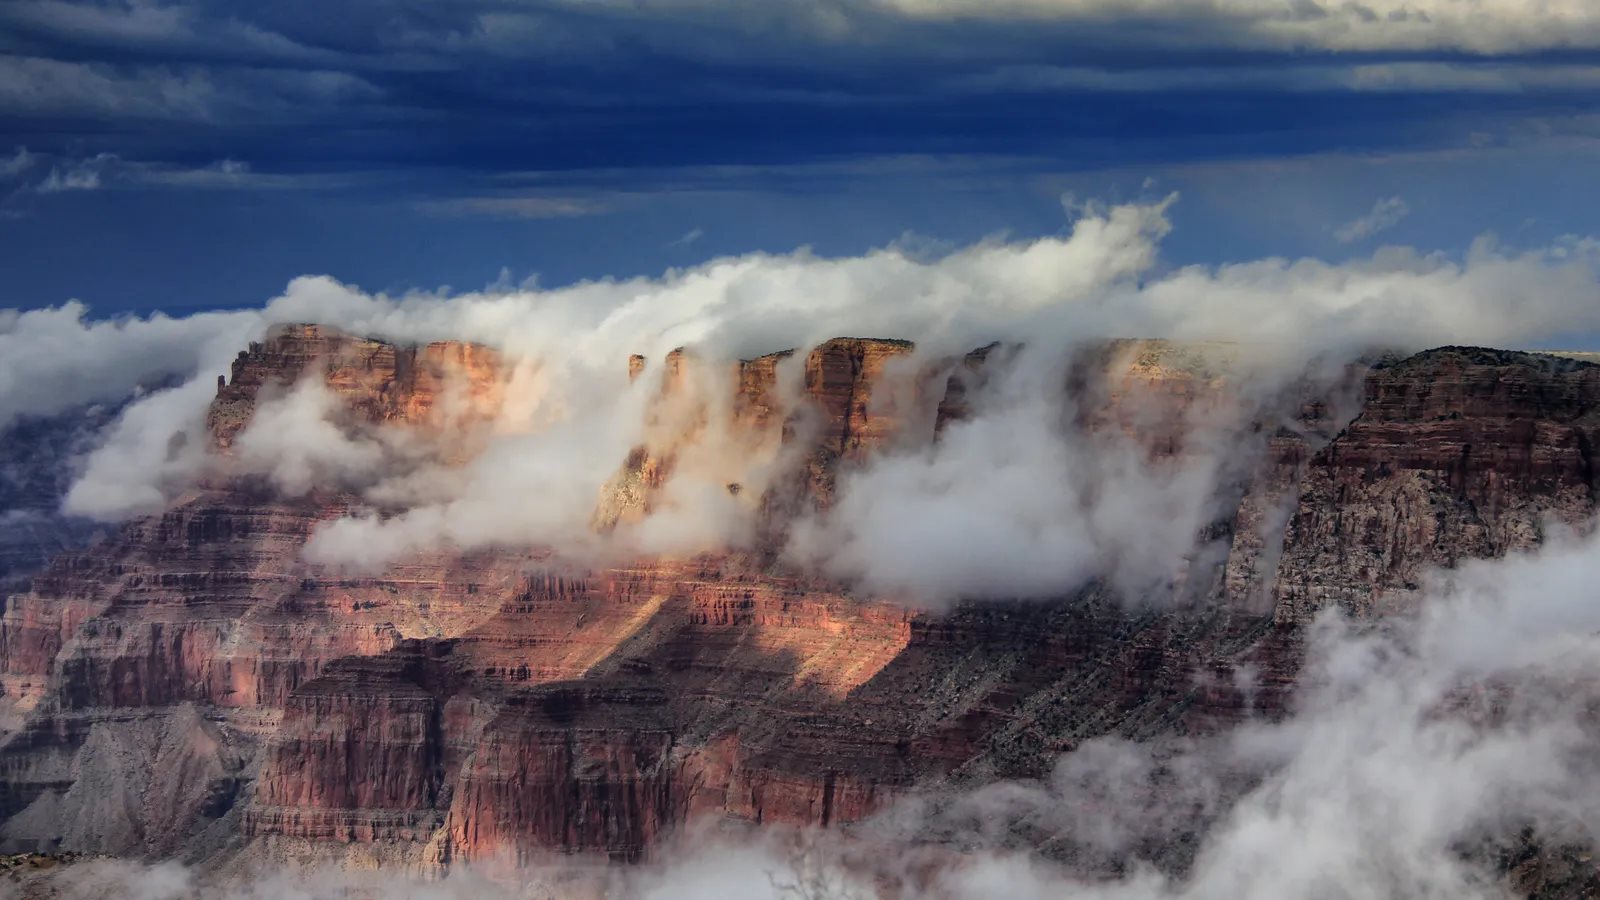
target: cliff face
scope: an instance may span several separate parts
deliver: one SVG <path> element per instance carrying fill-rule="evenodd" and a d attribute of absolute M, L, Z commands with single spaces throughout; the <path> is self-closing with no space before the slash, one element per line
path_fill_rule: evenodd
<path fill-rule="evenodd" d="M 1372 614 L 1405 602 L 1430 567 L 1452 567 L 1465 558 L 1498 556 L 1538 545 L 1552 526 L 1583 527 L 1593 518 L 1600 481 L 1595 450 L 1600 433 L 1600 366 L 1529 354 L 1454 347 L 1435 350 L 1375 370 L 1366 381 L 1365 400 L 1357 418 L 1312 460 L 1288 527 L 1276 594 L 1279 621 L 1302 623 L 1324 607 L 1337 606 L 1356 614 Z"/>
<path fill-rule="evenodd" d="M 1132 611 L 1100 585 L 1049 602 L 972 602 L 942 613 L 912 611 L 777 564 L 773 548 L 577 567 L 538 550 L 418 554 L 372 578 L 310 566 L 298 554 L 315 524 L 344 514 L 358 498 L 332 489 L 286 499 L 254 479 L 217 476 L 162 515 L 132 523 L 91 551 L 60 556 L 0 614 L 0 682 L 8 725 L 0 746 L 0 841 L 17 847 L 198 854 L 224 846 L 307 847 L 382 842 L 425 864 L 555 848 L 636 859 L 691 816 L 828 825 L 860 818 L 917 783 L 1041 773 L 1058 754 L 1091 737 L 1201 731 L 1281 707 L 1295 672 L 1300 623 L 1332 602 L 1368 612 L 1399 602 L 1424 565 L 1505 552 L 1541 539 L 1544 513 L 1576 523 L 1593 510 L 1592 446 L 1600 368 L 1484 351 L 1442 350 L 1349 376 L 1366 387 L 1358 410 L 1321 395 L 1287 398 L 1288 417 L 1256 427 L 1256 447 L 1227 478 L 1180 606 Z M 919 361 L 905 342 L 846 339 L 713 369 L 684 354 L 626 363 L 663 404 L 700 404 L 634 451 L 596 505 L 598 529 L 646 514 L 703 429 L 723 428 L 795 465 L 762 489 L 769 540 L 796 505 L 827 509 L 839 473 L 909 434 L 931 435 L 971 414 L 972 395 L 1012 351 L 995 346 L 955 360 Z M 381 422 L 431 435 L 492 418 L 510 374 L 494 353 L 451 343 L 405 348 L 301 326 L 282 330 L 240 356 L 211 409 L 213 435 L 224 458 L 259 402 L 302 378 L 322 378 L 354 426 Z M 1187 421 L 1225 406 L 1226 384 L 1168 348 L 1132 345 L 1107 350 L 1118 377 L 1080 379 L 1082 427 L 1125 432 L 1155 460 L 1189 454 Z"/>
<path fill-rule="evenodd" d="M 254 343 L 234 360 L 230 378 L 219 377 L 217 394 L 206 423 L 217 447 L 227 450 L 252 418 L 260 402 L 279 396 L 303 377 L 313 374 L 330 390 L 349 420 L 359 423 L 421 426 L 433 433 L 480 423 L 502 404 L 510 371 L 498 353 L 485 347 L 457 342 L 439 342 L 401 347 L 381 341 L 356 338 L 315 325 L 281 326 L 263 343 Z"/>

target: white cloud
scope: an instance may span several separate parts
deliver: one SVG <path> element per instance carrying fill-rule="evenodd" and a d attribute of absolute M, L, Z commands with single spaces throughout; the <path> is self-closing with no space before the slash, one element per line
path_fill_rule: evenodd
<path fill-rule="evenodd" d="M 119 189 L 224 190 L 286 190 L 338 186 L 350 183 L 350 179 L 338 175 L 273 173 L 256 171 L 247 163 L 227 157 L 200 168 L 125 159 L 109 152 L 87 157 L 56 156 L 31 152 L 19 147 L 12 159 L 0 159 L 0 179 L 20 178 L 49 162 L 48 172 L 42 177 L 26 180 L 0 199 L 0 216 L 19 218 L 27 214 L 27 208 L 18 206 L 30 198 L 59 193 Z"/>
<path fill-rule="evenodd" d="M 1199 740 L 1145 743 L 1099 738 L 1062 757 L 1053 775 L 1042 783 L 999 783 L 947 797 L 934 790 L 856 831 L 873 839 L 932 839 L 974 851 L 945 855 L 928 895 L 943 897 L 1064 897 L 1100 900 L 1370 896 L 1504 897 L 1508 894 L 1495 843 L 1514 844 L 1525 827 L 1549 844 L 1570 838 L 1585 850 L 1593 843 L 1600 784 L 1589 762 L 1596 732 L 1588 710 L 1600 670 L 1600 594 L 1590 574 L 1600 537 L 1558 541 L 1536 555 L 1475 562 L 1431 583 L 1415 616 L 1392 619 L 1380 628 L 1348 623 L 1330 611 L 1312 630 L 1295 704 L 1281 721 L 1257 720 Z M 1177 874 L 1147 855 L 1172 853 L 1197 840 L 1193 864 Z M 862 874 L 904 875 L 871 862 L 892 857 L 879 847 Z M 1052 847 L 1067 865 L 1052 864 L 1034 851 L 1039 846 Z"/>
<path fill-rule="evenodd" d="M 704 236 L 703 228 L 695 227 L 686 232 L 678 238 L 671 241 L 666 244 L 667 247 L 689 246 L 697 242 Z"/>
<path fill-rule="evenodd" d="M 162 122 L 254 122 L 303 118 L 309 109 L 330 108 L 349 101 L 373 99 L 382 92 L 355 74 L 319 69 L 209 68 L 150 65 L 121 66 L 0 53 L 0 114 Z"/>
<path fill-rule="evenodd" d="M 157 314 L 146 318 L 88 319 L 88 308 L 75 300 L 57 307 L 25 311 L 0 310 L 0 428 L 22 415 L 47 414 L 88 402 L 116 399 L 130 395 L 138 383 L 156 381 L 170 375 L 192 375 L 203 360 L 225 364 L 251 337 L 259 312 L 205 313 L 179 318 Z"/>
<path fill-rule="evenodd" d="M 1125 336 L 1250 342 L 1273 378 L 1318 352 L 1334 358 L 1375 344 L 1413 349 L 1447 343 L 1514 345 L 1600 326 L 1600 242 L 1579 238 L 1524 251 L 1481 240 L 1460 257 L 1393 247 L 1343 263 L 1278 259 L 1162 270 L 1158 246 L 1170 227 L 1166 203 L 1082 209 L 1068 234 L 1034 240 L 986 242 L 930 258 L 894 246 L 855 257 L 823 258 L 807 252 L 722 258 L 654 278 L 585 282 L 555 289 L 506 285 L 462 295 L 371 295 L 326 278 L 299 278 L 263 311 L 86 323 L 80 306 L 12 315 L 0 335 L 0 417 L 128 393 L 137 379 L 165 371 L 195 376 L 182 392 L 136 403 L 90 464 L 69 505 L 103 519 L 148 512 L 193 468 L 189 455 L 166 453 L 173 433 L 200 442 L 197 423 L 232 355 L 271 322 L 312 321 L 397 340 L 459 339 L 496 346 L 521 364 L 499 432 L 479 459 L 450 473 L 421 474 L 410 462 L 373 488 L 411 511 L 382 520 L 354 519 L 326 527 L 312 545 L 319 558 L 379 565 L 397 553 L 447 540 L 463 547 L 566 541 L 588 533 L 597 497 L 630 449 L 644 440 L 649 378 L 630 388 L 624 368 L 630 352 L 658 361 L 673 347 L 694 345 L 709 366 L 844 335 L 897 336 L 917 341 L 920 362 L 1002 339 L 1056 353 L 1079 341 Z M 1225 453 L 1209 447 L 1182 470 L 1144 470 L 1115 453 L 1053 430 L 1040 416 L 1066 398 L 1038 390 L 995 399 L 991 417 L 953 428 L 942 446 L 894 448 L 865 472 L 846 475 L 841 503 L 863 507 L 855 535 L 833 532 L 795 552 L 825 550 L 835 568 L 884 587 L 921 588 L 935 575 L 917 576 L 914 555 L 894 552 L 890 527 L 905 521 L 925 540 L 948 538 L 951 584 L 968 584 L 1012 553 L 1018 591 L 1059 587 L 1085 575 L 1070 560 L 1099 558 L 1108 543 L 1132 546 L 1117 492 L 1167 509 L 1171 535 L 1190 534 Z M 616 539 L 681 552 L 727 539 L 749 521 L 751 492 L 730 500 L 725 484 L 765 478 L 764 470 L 740 469 L 714 430 L 683 451 L 701 466 L 672 483 L 656 526 L 620 529 Z M 955 509 L 985 514 L 985 529 L 1028 538 L 999 544 L 989 561 L 976 561 Z M 975 497 L 958 476 L 965 457 L 1004 452 L 1009 463 L 983 469 L 1002 501 Z M 1112 570 L 1153 571 L 1183 543 L 1163 530 Z M 1028 518 L 1029 503 L 1052 496 L 1075 520 Z M 1002 438 L 1016 428 L 1035 436 L 1026 447 Z M 515 499 L 533 494 L 547 499 L 533 508 Z"/>
<path fill-rule="evenodd" d="M 482 216 L 494 218 L 529 219 L 571 218 L 598 214 L 606 211 L 607 205 L 602 201 L 594 198 L 535 195 L 511 196 L 486 195 L 424 201 L 418 205 L 424 211 L 439 215 L 460 216 Z"/>
<path fill-rule="evenodd" d="M 378 333 L 487 340 L 541 364 L 540 425 L 509 420 L 502 442 L 460 473 L 459 493 L 390 518 L 350 520 L 324 528 L 310 546 L 315 559 L 373 565 L 443 540 L 463 547 L 551 541 L 581 552 L 597 497 L 629 448 L 646 441 L 639 388 L 625 385 L 620 360 L 635 349 L 657 360 L 672 346 L 695 344 L 709 364 L 792 346 L 807 347 L 837 334 L 904 335 L 921 342 L 924 363 L 999 338 L 1031 343 L 1051 365 L 1072 341 L 1129 334 L 1253 341 L 1265 383 L 1251 402 L 1269 405 L 1272 385 L 1316 352 L 1350 353 L 1373 344 L 1515 343 L 1600 322 L 1597 247 L 1583 240 L 1518 254 L 1481 241 L 1461 260 L 1397 249 L 1346 264 L 1275 260 L 1153 274 L 1157 241 L 1167 230 L 1164 204 L 1089 210 L 1068 236 L 1014 244 L 988 243 L 925 261 L 886 250 L 847 260 L 759 256 L 720 260 L 666 278 L 457 297 L 448 313 L 431 297 L 394 300 L 360 294 L 328 281 L 302 281 L 275 305 L 327 310 Z M 1227 440 L 1227 424 L 1273 413 L 1270 407 L 1245 405 L 1198 428 L 1195 454 L 1178 467 L 1147 467 L 1135 453 L 1059 430 L 1055 423 L 1071 400 L 1033 369 L 995 386 L 979 419 L 951 428 L 939 444 L 894 448 L 842 480 L 836 518 L 802 526 L 792 553 L 883 591 L 906 591 L 933 602 L 972 589 L 1054 594 L 1098 575 L 1159 580 L 1180 567 L 1228 461 L 1242 456 Z M 680 449 L 680 458 L 710 460 L 694 478 L 681 472 L 651 529 L 621 530 L 620 538 L 647 542 L 673 532 L 678 552 L 712 548 L 747 530 L 753 512 L 718 488 L 763 475 L 732 470 L 715 431 Z M 505 498 L 531 495 L 550 498 L 535 510 Z M 1145 512 L 1163 509 L 1156 529 Z"/>
<path fill-rule="evenodd" d="M 912 19 L 1005 19 L 1084 24 L 1187 23 L 1199 32 L 1184 36 L 1191 42 L 1210 40 L 1228 46 L 1280 50 L 1315 49 L 1345 51 L 1454 49 L 1491 54 L 1558 48 L 1594 47 L 1600 40 L 1600 10 L 1586 0 L 1364 0 L 1360 3 L 1314 0 L 1286 3 L 1281 0 L 1216 0 L 1203 4 L 1186 5 L 1154 0 L 860 0 L 861 8 L 889 10 Z"/>
<path fill-rule="evenodd" d="M 1333 234 L 1340 243 L 1352 243 L 1366 239 L 1394 227 L 1410 214 L 1410 208 L 1400 197 L 1389 197 L 1377 200 L 1369 212 L 1337 228 Z"/>
<path fill-rule="evenodd" d="M 109 115 L 166 120 L 181 119 L 204 120 L 212 116 L 220 101 L 217 88 L 208 75 L 197 73 L 180 73 L 152 67 L 131 75 L 100 65 L 31 57 L 0 55 L 0 110 L 21 114 L 46 115 Z"/>
<path fill-rule="evenodd" d="M 1106 578 L 1127 597 L 1158 603 L 1179 575 L 1185 555 L 1193 551 L 1198 532 L 1216 512 L 1211 505 L 1227 460 L 1252 459 L 1258 451 L 1238 429 L 1258 410 L 1201 404 L 1188 412 L 1194 453 L 1181 459 L 1156 460 L 1122 432 L 1094 433 L 1071 425 L 1095 400 L 1067 393 L 1067 369 L 1079 360 L 1057 348 L 1023 350 L 1014 361 L 993 361 L 989 383 L 968 391 L 974 417 L 948 426 L 937 441 L 885 452 L 842 478 L 837 502 L 826 516 L 804 521 L 790 552 L 797 562 L 876 591 L 936 604 L 969 595 L 1060 596 L 1095 578 Z M 1218 453 L 1204 447 L 1213 434 L 1230 438 L 1215 442 Z M 1183 413 L 1152 409 L 1148 418 Z M 1124 357 L 1112 365 L 1120 369 L 1133 361 Z"/>
<path fill-rule="evenodd" d="M 387 454 L 384 446 L 378 439 L 341 426 L 341 414 L 348 415 L 337 396 L 316 378 L 299 381 L 283 398 L 263 398 L 247 426 L 237 437 L 233 449 L 243 470 L 266 473 L 280 490 L 290 496 L 301 496 L 316 487 L 343 487 L 366 480 L 383 469 Z"/>
<path fill-rule="evenodd" d="M 183 189 L 252 190 L 292 189 L 320 186 L 333 186 L 340 183 L 338 177 L 314 175 L 296 175 L 255 171 L 248 163 L 225 157 L 201 168 L 186 168 L 142 162 L 124 163 L 119 174 L 130 185 Z"/>
<path fill-rule="evenodd" d="M 104 436 L 103 443 L 85 458 L 82 472 L 63 500 L 63 510 L 69 514 L 110 521 L 159 512 L 203 470 L 207 462 L 208 438 L 205 429 L 205 408 L 214 392 L 204 379 L 194 379 L 176 388 L 156 392 L 131 404 Z"/>
<path fill-rule="evenodd" d="M 223 9 L 224 15 L 208 15 L 199 3 L 135 0 L 128 2 L 84 4 L 57 0 L 11 0 L 0 15 L 0 22 L 12 23 L 35 34 L 49 34 L 59 41 L 82 47 L 110 47 L 190 55 L 197 51 L 216 53 L 222 48 L 243 64 L 263 60 L 306 66 L 331 67 L 352 62 L 349 56 L 330 49 L 307 46 L 250 23 Z"/>
<path fill-rule="evenodd" d="M 1436 93 L 1469 92 L 1491 94 L 1508 94 L 1535 91 L 1579 91 L 1600 88 L 1600 66 L 1566 64 L 1452 63 L 1409 61 L 1370 63 L 1333 61 L 1319 64 L 1210 67 L 1152 67 L 1130 70 L 1081 66 L 1025 65 L 1004 66 L 976 75 L 962 75 L 949 82 L 954 88 L 975 92 L 1001 90 L 1139 92 L 1205 92 L 1240 90 L 1283 92 Z"/>
<path fill-rule="evenodd" d="M 1272 51 L 1401 52 L 1452 50 L 1489 55 L 1600 47 L 1600 12 L 1587 0 L 1214 0 L 1179 2 L 1168 0 L 840 0 L 828 4 L 775 0 L 757 11 L 725 0 L 663 0 L 644 9 L 628 0 L 556 0 L 561 4 L 606 9 L 615 15 L 661 19 L 695 16 L 752 35 L 769 36 L 778 31 L 833 48 L 855 44 L 905 56 L 923 50 L 957 55 L 984 40 L 982 34 L 969 32 L 957 46 L 938 46 L 938 26 L 984 23 L 1000 35 L 1086 34 L 1118 46 Z M 484 51 L 504 51 L 516 36 L 542 40 L 541 48 L 562 45 L 535 29 L 540 20 L 531 15 L 499 14 L 473 44 Z M 740 50 L 708 40 L 692 45 L 703 54 L 727 54 Z M 574 36 L 598 43 L 592 35 L 581 31 Z M 578 43 L 582 50 L 593 52 L 593 44 Z M 926 32 L 911 31 L 907 26 L 925 26 Z"/>
<path fill-rule="evenodd" d="M 99 189 L 102 185 L 102 174 L 106 169 L 116 166 L 119 161 L 115 155 L 102 153 L 90 158 L 66 162 L 54 166 L 45 178 L 32 187 L 40 194 Z"/>
<path fill-rule="evenodd" d="M 26 147 L 18 146 L 11 157 L 0 160 L 0 178 L 15 178 L 30 169 L 36 160 L 36 155 L 29 152 Z"/>

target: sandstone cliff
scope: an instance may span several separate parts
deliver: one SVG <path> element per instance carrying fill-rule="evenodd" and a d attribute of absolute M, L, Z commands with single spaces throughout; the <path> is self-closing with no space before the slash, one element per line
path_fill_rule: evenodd
<path fill-rule="evenodd" d="M 1280 708 L 1295 672 L 1301 625 L 1326 604 L 1373 612 L 1402 602 L 1423 566 L 1523 547 L 1543 536 L 1547 516 L 1577 524 L 1593 511 L 1596 477 L 1590 453 L 1600 406 L 1600 367 L 1534 356 L 1452 348 L 1349 374 L 1365 394 L 1348 412 L 1334 395 L 1287 396 L 1282 420 L 1240 423 L 1258 446 L 1227 473 L 1174 607 L 1130 607 L 1104 584 L 1049 601 L 972 601 L 945 612 L 916 611 L 785 566 L 769 545 L 796 509 L 828 508 L 840 473 L 907 435 L 929 437 L 970 414 L 971 395 L 1011 351 L 993 346 L 954 360 L 920 361 L 907 343 L 849 338 L 720 368 L 679 352 L 663 360 L 618 360 L 664 403 L 702 404 L 632 453 L 596 505 L 598 529 L 644 516 L 705 428 L 725 428 L 792 467 L 762 488 L 763 536 L 742 551 L 592 565 L 568 563 L 539 549 L 420 553 L 378 575 L 358 577 L 308 564 L 298 554 L 315 525 L 343 514 L 358 498 L 336 489 L 285 498 L 256 479 L 216 476 L 161 515 L 132 523 L 91 551 L 60 556 L 0 613 L 0 687 L 8 724 L 0 746 L 0 842 L 15 848 L 200 855 L 243 845 L 280 851 L 376 843 L 424 864 L 554 849 L 636 859 L 692 816 L 829 825 L 859 819 L 917 783 L 1040 773 L 1057 754 L 1097 735 L 1147 736 L 1200 731 Z M 340 398 L 352 427 L 381 423 L 433 432 L 489 418 L 505 391 L 507 368 L 492 352 L 452 343 L 403 348 L 307 326 L 280 330 L 239 356 L 210 413 L 218 453 L 226 452 L 266 394 L 317 377 Z M 1124 432 L 1156 460 L 1188 454 L 1190 414 L 1224 408 L 1227 382 L 1167 345 L 1112 345 L 1077 370 L 1077 427 Z"/>

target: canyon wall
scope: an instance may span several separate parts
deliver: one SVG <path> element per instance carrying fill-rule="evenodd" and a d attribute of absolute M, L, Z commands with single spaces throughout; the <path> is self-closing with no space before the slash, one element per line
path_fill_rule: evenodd
<path fill-rule="evenodd" d="M 1464 559 L 1497 556 L 1538 546 L 1553 529 L 1587 527 L 1596 512 L 1597 470 L 1596 442 L 1600 439 L 1600 366 L 1551 356 L 1473 348 L 1445 347 L 1379 367 L 1367 378 L 1361 411 L 1339 437 L 1313 457 L 1288 528 L 1275 594 L 1279 621 L 1302 623 L 1321 609 L 1334 605 L 1354 614 L 1375 614 L 1404 605 L 1428 569 L 1452 567 Z"/>
<path fill-rule="evenodd" d="M 1451 347 L 1346 370 L 1345 377 L 1283 398 L 1281 416 L 1241 424 L 1249 443 L 1220 479 L 1211 517 L 1160 603 L 1140 602 L 1100 582 L 1052 599 L 973 598 L 936 612 L 871 595 L 789 564 L 777 547 L 796 516 L 831 508 L 841 475 L 909 437 L 925 441 L 972 415 L 973 395 L 1015 349 L 996 345 L 955 359 L 920 360 L 906 342 L 849 338 L 722 367 L 681 351 L 660 360 L 619 360 L 629 377 L 659 393 L 652 408 L 689 401 L 626 458 L 595 504 L 600 533 L 649 516 L 703 429 L 722 428 L 784 466 L 761 486 L 726 485 L 759 507 L 755 539 L 728 552 L 577 563 L 543 549 L 427 550 L 367 576 L 309 563 L 299 553 L 316 526 L 364 504 L 355 490 L 327 485 L 293 497 L 227 464 L 258 406 L 309 378 L 337 397 L 342 428 L 411 428 L 449 461 L 471 456 L 505 394 L 512 366 L 484 348 L 444 343 L 409 348 L 296 325 L 240 353 L 208 418 L 219 465 L 164 513 L 128 524 L 89 549 L 57 555 L 0 613 L 0 843 L 15 849 L 64 849 L 191 858 L 371 845 L 420 865 L 557 850 L 643 859 L 664 835 L 691 819 L 831 825 L 857 820 L 917 785 L 1038 774 L 1086 738 L 1199 733 L 1284 708 L 1306 622 L 1327 606 L 1370 616 L 1403 607 L 1426 569 L 1532 546 L 1558 524 L 1581 526 L 1594 513 L 1600 367 L 1528 354 Z M 1069 427 L 1128 435 L 1154 463 L 1185 458 L 1192 423 L 1227 401 L 1228 381 L 1171 345 L 1122 342 L 1087 352 L 1065 377 L 1080 399 Z M 719 401 L 686 400 L 693 378 L 727 391 Z"/>

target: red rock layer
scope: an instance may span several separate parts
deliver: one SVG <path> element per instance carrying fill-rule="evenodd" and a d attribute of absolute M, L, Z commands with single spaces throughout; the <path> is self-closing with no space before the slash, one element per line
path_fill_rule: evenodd
<path fill-rule="evenodd" d="M 733 408 L 735 421 L 753 431 L 764 432 L 784 418 L 784 401 L 780 395 L 778 366 L 793 355 L 793 351 L 783 351 L 738 362 L 737 384 Z"/>
<path fill-rule="evenodd" d="M 782 475 L 762 496 L 768 544 L 781 532 L 783 521 L 804 509 L 828 505 L 840 464 L 860 463 L 904 426 L 910 400 L 884 386 L 889 360 L 910 355 L 915 347 L 906 341 L 849 338 L 827 341 L 805 357 L 798 391 L 786 397 L 778 368 L 794 351 L 783 351 L 739 362 L 724 371 L 712 371 L 695 355 L 679 348 L 665 356 L 659 390 L 652 408 L 646 445 L 636 448 L 607 487 L 595 523 L 604 530 L 650 514 L 655 499 L 682 458 L 702 451 L 695 444 L 706 441 L 740 449 L 749 456 L 774 456 L 780 443 L 801 447 L 804 465 Z M 645 365 L 636 357 L 630 359 L 630 375 L 636 378 Z M 731 491 L 742 491 L 746 486 L 734 480 L 727 485 Z"/>
<path fill-rule="evenodd" d="M 252 838 L 344 843 L 390 842 L 436 862 L 555 848 L 635 859 L 692 815 L 827 825 L 860 818 L 927 778 L 975 779 L 1044 772 L 1055 755 L 1099 734 L 1138 736 L 1198 730 L 1281 708 L 1297 665 L 1301 609 L 1391 587 L 1395 572 L 1519 546 L 1536 511 L 1583 516 L 1594 491 L 1589 456 L 1597 368 L 1448 350 L 1377 370 L 1367 381 L 1365 410 L 1327 449 L 1316 450 L 1350 421 L 1323 403 L 1290 397 L 1284 422 L 1262 425 L 1261 450 L 1226 478 L 1221 515 L 1202 538 L 1221 552 L 1192 561 L 1193 606 L 1133 613 L 1098 588 L 1050 602 L 970 604 L 944 614 L 914 613 L 775 566 L 767 551 L 572 569 L 535 552 L 418 557 L 373 578 L 350 578 L 306 565 L 297 554 L 314 523 L 344 513 L 350 498 L 333 495 L 284 500 L 252 481 L 219 481 L 89 553 L 62 558 L 0 614 L 0 682 L 18 725 L 0 743 L 0 837 L 16 846 L 66 840 L 104 850 L 163 852 L 231 822 Z M 781 354 L 741 363 L 728 374 L 734 426 L 789 441 L 811 497 L 826 502 L 835 473 L 918 428 L 934 431 L 971 414 L 975 396 L 1008 354 L 989 349 L 928 373 L 897 369 L 910 345 L 850 339 L 828 342 L 805 356 L 796 397 L 780 387 Z M 447 396 L 484 410 L 495 405 L 500 362 L 477 350 L 442 344 L 408 350 L 307 328 L 282 330 L 240 358 L 212 413 L 224 447 L 263 390 L 315 372 L 368 422 L 433 423 Z M 1139 418 L 1154 407 L 1180 418 L 1220 397 L 1219 381 L 1162 349 L 1110 382 L 1083 381 L 1081 422 L 1132 434 L 1157 459 L 1187 453 L 1184 429 Z M 127 769 L 137 747 L 171 746 L 204 790 L 110 823 L 80 785 L 117 776 L 132 797 L 178 777 L 174 768 Z M 662 402 L 696 382 L 692 359 L 678 353 L 663 363 Z M 1443 510 L 1422 541 L 1409 530 L 1425 511 Z M 662 464 L 640 490 L 659 490 L 671 467 Z M 163 737 L 141 737 L 144 723 L 159 723 Z M 1277 525 L 1294 509 L 1286 543 Z"/>
<path fill-rule="evenodd" d="M 218 446 L 226 449 L 250 420 L 259 401 L 284 390 L 308 373 L 317 373 L 355 418 L 370 423 L 440 424 L 443 419 L 471 419 L 492 415 L 501 403 L 508 374 L 499 353 L 481 346 L 454 341 L 402 346 L 371 339 L 358 339 L 320 325 L 276 326 L 262 343 L 254 343 L 234 361 L 230 380 L 220 382 L 207 425 Z"/>
<path fill-rule="evenodd" d="M 805 391 L 820 410 L 822 418 L 816 439 L 817 448 L 836 457 L 859 457 L 884 444 L 893 433 L 897 420 L 891 397 L 882 396 L 879 387 L 891 361 L 911 354 L 915 346 L 904 341 L 839 338 L 827 342 L 812 350 L 805 361 L 804 378 Z"/>

